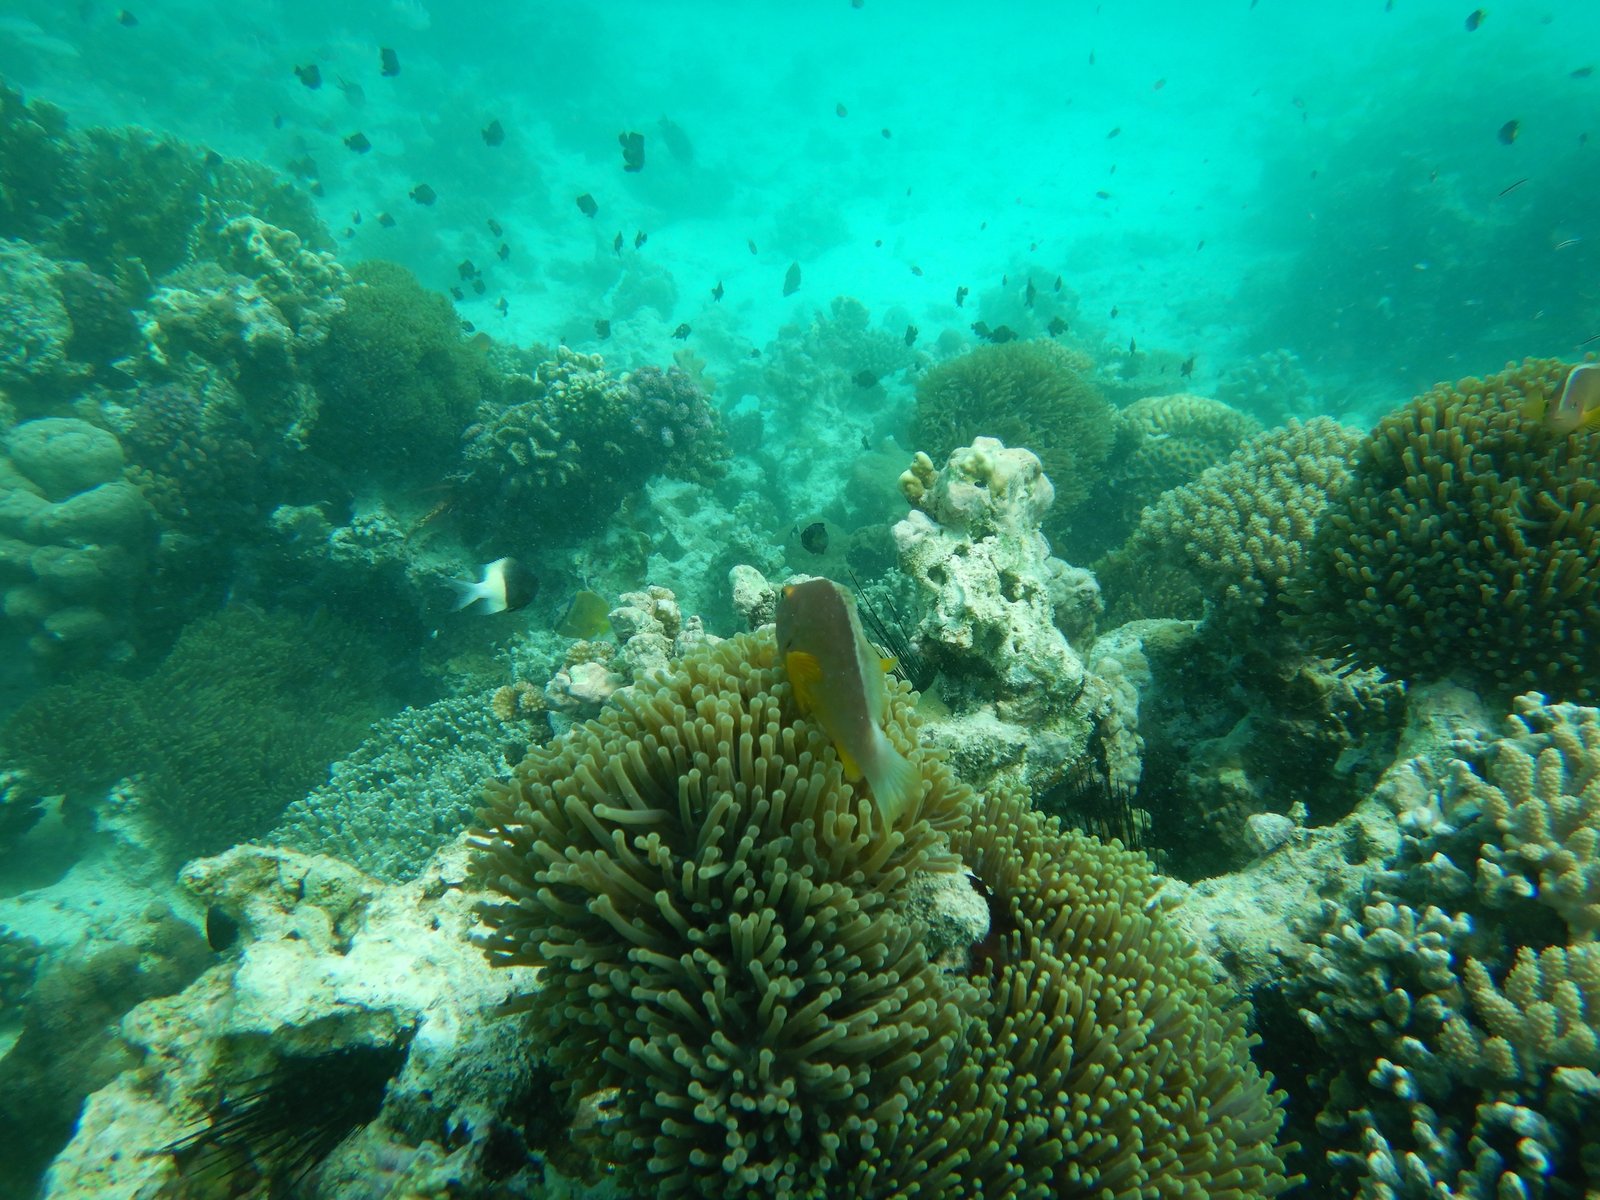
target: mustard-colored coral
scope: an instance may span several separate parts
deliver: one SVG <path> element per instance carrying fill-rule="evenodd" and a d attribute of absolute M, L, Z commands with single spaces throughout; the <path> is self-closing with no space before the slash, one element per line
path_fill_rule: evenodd
<path fill-rule="evenodd" d="M 1012 796 L 979 803 L 933 752 L 919 746 L 908 690 L 893 688 L 887 732 L 922 774 L 921 798 L 889 833 L 874 827 L 869 804 L 846 783 L 829 739 L 796 713 L 768 632 L 697 647 L 646 682 L 618 692 L 598 717 L 528 756 L 506 784 L 492 784 L 475 845 L 493 898 L 482 909 L 491 961 L 544 967 L 536 1005 L 569 1112 L 594 1095 L 614 1096 L 606 1150 L 630 1193 L 662 1196 L 1003 1197 L 1172 1195 L 1227 1200 L 1276 1196 L 1287 1184 L 1273 1139 L 1281 1116 L 1267 1082 L 1250 1064 L 1243 1009 L 1228 1004 L 1163 917 L 1155 878 L 1143 857 L 1059 829 Z M 929 961 L 926 927 L 908 914 L 912 881 L 938 875 L 961 887 L 967 870 L 993 895 L 991 936 L 971 954 L 969 975 L 947 973 Z"/>
<path fill-rule="evenodd" d="M 1114 619 L 1150 616 L 1200 617 L 1210 611 L 1222 620 L 1256 620 L 1281 612 L 1283 592 L 1303 569 L 1314 532 L 1332 495 L 1343 485 L 1359 434 L 1327 417 L 1270 429 L 1248 441 L 1223 462 L 1204 471 L 1193 481 L 1168 492 L 1146 510 L 1129 542 L 1104 560 L 1099 572 Z"/>
<path fill-rule="evenodd" d="M 1538 414 L 1559 391 L 1571 367 L 1555 359 L 1531 359 L 1485 378 L 1438 385 L 1382 420 L 1361 445 L 1348 487 L 1319 530 L 1303 593 L 1306 631 L 1354 660 L 1415 681 L 1456 675 L 1503 692 L 1535 687 L 1563 699 L 1589 700 L 1600 694 L 1600 509 L 1600 430 L 1556 433 Z"/>
<path fill-rule="evenodd" d="M 1120 543 L 1136 525 L 1144 508 L 1156 502 L 1163 493 L 1188 482 L 1221 461 L 1262 428 L 1260 421 L 1218 400 L 1192 394 L 1182 393 L 1141 398 L 1115 414 L 1117 449 L 1111 458 L 1105 491 L 1107 503 L 1099 504 L 1095 523 L 1078 522 L 1087 528 L 1075 529 L 1068 557 L 1075 563 Z"/>

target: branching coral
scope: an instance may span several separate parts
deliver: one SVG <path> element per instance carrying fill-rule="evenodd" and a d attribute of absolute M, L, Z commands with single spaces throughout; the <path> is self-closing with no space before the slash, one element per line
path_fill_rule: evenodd
<path fill-rule="evenodd" d="M 1263 432 L 1193 481 L 1169 492 L 1145 511 L 1130 540 L 1106 559 L 1099 570 L 1115 619 L 1155 616 L 1198 617 L 1209 611 L 1222 621 L 1257 620 L 1280 613 L 1284 588 L 1303 571 L 1312 537 L 1334 491 L 1343 485 L 1359 434 L 1329 418 L 1316 418 Z"/>
<path fill-rule="evenodd" d="M 470 823 L 480 780 L 504 769 L 502 719 L 479 695 L 446 698 L 422 708 L 409 708 L 374 725 L 369 735 L 354 752 L 332 764 L 328 779 L 288 805 L 274 831 L 260 839 L 270 844 L 337 857 L 382 880 L 401 881 L 416 877 L 436 850 Z"/>
<path fill-rule="evenodd" d="M 1433 794 L 1400 814 L 1404 844 L 1356 913 L 1328 906 L 1302 986 L 1303 1016 L 1337 1063 L 1355 1062 L 1333 1080 L 1319 1127 L 1337 1147 L 1330 1160 L 1356 1175 L 1363 1198 L 1575 1197 L 1600 1187 L 1600 1164 L 1590 1134 L 1600 1114 L 1600 844 L 1600 711 L 1519 696 L 1508 734 L 1456 761 Z"/>
<path fill-rule="evenodd" d="M 1530 360 L 1489 377 L 1439 385 L 1383 419 L 1361 445 L 1349 484 L 1319 529 L 1303 589 L 1303 625 L 1308 634 L 1356 660 L 1416 681 L 1458 674 L 1502 692 L 1533 686 L 1570 699 L 1590 699 L 1600 691 L 1600 494 L 1600 431 L 1582 429 L 1563 435 L 1548 428 L 1534 413 L 1559 391 L 1571 368 L 1555 360 Z"/>
<path fill-rule="evenodd" d="M 598 718 L 524 760 L 508 784 L 492 784 L 477 841 L 480 870 L 499 897 L 482 908 L 492 962 L 543 965 L 543 990 L 530 1000 L 544 1013 L 567 1102 L 615 1088 L 610 1146 L 631 1194 L 1021 1197 L 1161 1194 L 1240 1198 L 1276 1196 L 1287 1185 L 1272 1141 L 1279 1117 L 1265 1080 L 1250 1066 L 1241 1010 L 1229 1010 L 1162 916 L 1154 878 L 1143 858 L 1059 831 L 1012 796 L 981 808 L 934 754 L 917 746 L 908 693 L 894 691 L 887 731 L 923 775 L 921 800 L 892 831 L 871 828 L 870 808 L 844 783 L 837 756 L 821 731 L 795 715 L 770 634 L 752 633 L 696 649 L 645 683 L 619 693 Z M 991 933 L 971 955 L 969 977 L 938 970 L 923 950 L 928 928 L 908 914 L 913 881 L 942 876 L 958 884 L 963 863 L 993 895 Z"/>

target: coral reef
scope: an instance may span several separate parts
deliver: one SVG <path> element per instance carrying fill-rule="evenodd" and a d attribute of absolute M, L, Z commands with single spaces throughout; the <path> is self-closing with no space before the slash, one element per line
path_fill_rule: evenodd
<path fill-rule="evenodd" d="M 1074 524 L 1067 542 L 1054 548 L 1073 561 L 1089 561 L 1122 542 L 1137 525 L 1142 511 L 1166 492 L 1194 479 L 1204 470 L 1224 460 L 1244 441 L 1262 430 L 1257 420 L 1223 403 L 1196 395 L 1180 393 L 1143 398 L 1116 412 L 1116 446 L 1108 465 L 1105 493 L 1093 512 Z"/>
<path fill-rule="evenodd" d="M 354 284 L 343 292 L 344 310 L 334 316 L 313 357 L 312 372 L 322 404 L 310 438 L 310 448 L 331 461 L 387 479 L 425 480 L 450 466 L 458 454 L 460 436 L 472 420 L 486 385 L 487 366 L 483 358 L 464 338 L 448 298 L 424 289 L 409 270 L 395 263 L 377 260 L 357 265 L 351 273 Z"/>
<path fill-rule="evenodd" d="M 504 770 L 506 745 L 514 743 L 486 695 L 471 694 L 443 699 L 421 708 L 411 708 L 378 722 L 356 751 L 333 763 L 328 779 L 288 805 L 274 829 L 260 839 L 265 843 L 338 858 L 377 878 L 398 883 L 417 877 L 433 854 L 467 827 L 480 797 L 481 781 Z"/>
<path fill-rule="evenodd" d="M 480 870 L 500 896 L 483 907 L 493 962 L 543 966 L 542 991 L 529 997 L 553 1032 L 550 1054 L 565 1104 L 616 1091 L 608 1144 L 633 1194 L 891 1196 L 915 1187 L 940 1196 L 1025 1196 L 1063 1188 L 1160 1190 L 1188 1179 L 1207 1196 L 1273 1196 L 1286 1185 L 1271 1141 L 1278 1119 L 1267 1085 L 1250 1064 L 1240 1012 L 1231 1013 L 1162 919 L 1154 878 L 1141 857 L 1058 831 L 1013 796 L 978 804 L 935 754 L 919 747 L 906 689 L 893 689 L 888 732 L 923 776 L 919 803 L 890 830 L 875 830 L 823 733 L 793 715 L 770 634 L 757 632 L 693 651 L 588 724 L 522 762 L 508 784 L 493 784 L 477 842 Z M 970 942 L 973 923 L 911 919 L 913 881 L 940 878 L 963 894 L 961 865 L 976 877 L 989 904 L 988 931 L 974 948 L 927 943 L 934 925 Z M 929 961 L 952 954 L 948 972 Z"/>
<path fill-rule="evenodd" d="M 1114 622 L 1149 617 L 1207 618 L 1211 623 L 1235 630 L 1248 626 L 1259 637 L 1284 611 L 1283 592 L 1304 573 L 1314 532 L 1348 475 L 1360 434 L 1325 417 L 1262 432 L 1191 482 L 1175 488 L 1146 509 L 1129 541 L 1097 566 Z"/>
<path fill-rule="evenodd" d="M 1315 415 L 1315 403 L 1309 379 L 1297 356 L 1289 350 L 1282 349 L 1262 353 L 1232 364 L 1221 373 L 1216 389 L 1217 399 L 1269 425 L 1281 424 L 1291 419 L 1308 420 Z"/>
<path fill-rule="evenodd" d="M 1317 531 L 1301 590 L 1302 628 L 1330 650 L 1414 681 L 1457 674 L 1502 695 L 1531 686 L 1575 701 L 1595 698 L 1600 688 L 1600 529 L 1600 430 L 1557 433 L 1539 419 L 1538 410 L 1559 392 L 1571 367 L 1554 359 L 1530 360 L 1491 376 L 1438 385 L 1384 418 L 1360 446 L 1350 479 Z"/>
<path fill-rule="evenodd" d="M 1106 461 L 1115 443 L 1114 410 L 1085 377 L 1085 362 L 1050 340 L 983 346 L 930 370 L 918 383 L 914 434 L 917 446 L 937 460 L 980 436 L 995 438 L 1010 446 L 1033 450 L 1056 489 L 1057 508 L 1046 532 L 1057 538 L 1056 524 L 1069 530 L 1076 509 L 1102 486 Z"/>
<path fill-rule="evenodd" d="M 330 762 L 359 741 L 370 722 L 382 713 L 380 658 L 363 631 L 330 618 L 311 628 L 294 617 L 231 608 L 192 624 L 150 677 L 134 682 L 101 675 L 44 690 L 16 710 L 0 733 L 0 743 L 42 794 L 66 793 L 73 800 L 98 799 L 107 781 L 138 774 L 141 814 L 156 827 L 163 850 L 177 858 L 217 850 L 265 832 L 285 807 L 322 779 Z"/>
<path fill-rule="evenodd" d="M 660 471 L 684 477 L 709 476 L 724 455 L 718 417 L 705 395 L 682 368 L 643 368 L 619 379 L 606 372 L 602 356 L 578 354 L 562 345 L 551 358 L 502 380 L 498 399 L 487 406 L 466 434 L 460 490 L 494 519 L 494 536 L 501 539 L 566 536 L 596 528 L 612 515 L 643 478 Z"/>
<path fill-rule="evenodd" d="M 24 635 L 29 651 L 40 661 L 63 668 L 96 665 L 126 655 L 125 635 L 130 593 L 135 592 L 154 548 L 154 515 L 138 488 L 123 477 L 124 450 L 112 433 L 76 418 L 42 418 L 17 424 L 6 437 L 0 463 L 0 579 L 6 620 Z"/>
<path fill-rule="evenodd" d="M 198 397 L 208 421 L 235 426 L 262 459 L 257 475 L 279 470 L 305 445 L 323 404 L 312 385 L 313 370 L 322 360 L 322 350 L 346 309 L 350 278 L 329 253 L 311 249 L 296 235 L 253 217 L 236 217 L 192 245 L 193 257 L 161 279 L 140 310 L 142 346 L 123 369 L 149 387 L 180 386 Z M 147 413 L 144 395 L 109 397 L 108 415 L 164 449 L 160 416 Z M 347 338 L 341 345 L 345 354 L 358 354 Z M 158 460 L 144 464 L 159 473 L 163 464 Z"/>
<path fill-rule="evenodd" d="M 74 334 L 73 322 L 62 296 L 63 269 L 24 242 L 0 239 L 0 384 L 10 397 L 25 404 L 63 397 L 88 374 L 87 368 L 69 352 Z"/>
<path fill-rule="evenodd" d="M 111 945 L 91 943 L 51 963 L 39 974 L 23 1009 L 21 1035 L 0 1062 L 0 1120 L 14 1132 L 0 1161 L 0 1192 L 12 1196 L 36 1195 L 37 1175 L 71 1137 L 85 1096 L 101 1088 L 134 1062 L 119 1030 L 119 1019 L 140 1001 L 182 990 L 205 967 L 208 951 L 195 929 L 158 903 L 122 939 Z"/>
<path fill-rule="evenodd" d="M 1097 720 L 1113 713 L 1109 689 L 1088 673 L 1056 621 L 1058 604 L 1083 637 L 1078 575 L 1051 555 L 1039 528 L 1055 497 L 1052 485 L 1035 454 L 981 436 L 971 446 L 954 450 L 941 470 L 923 453 L 901 479 L 907 498 L 915 507 L 892 531 L 902 571 L 915 581 L 922 611 L 911 638 L 941 674 L 936 691 L 955 713 L 951 719 L 931 723 L 930 736 L 953 751 L 962 776 L 985 790 L 995 790 L 1000 781 L 1041 791 L 1060 781 L 1089 745 Z M 1121 767 L 1137 778 L 1137 765 Z"/>
<path fill-rule="evenodd" d="M 181 994 L 141 1004 L 122 1023 L 127 1069 L 89 1098 L 72 1141 L 52 1165 L 43 1197 L 57 1200 L 137 1194 L 155 1200 L 183 1200 L 217 1186 L 183 1167 L 169 1150 L 181 1137 L 205 1132 L 220 1099 L 294 1061 L 363 1048 L 401 1048 L 403 1064 L 387 1086 L 381 1119 L 354 1134 L 304 1184 L 322 1194 L 488 1199 L 496 1187 L 517 1186 L 526 1195 L 539 1167 L 528 1165 L 523 1130 L 536 1131 L 542 1121 L 530 1090 L 534 1064 L 524 1049 L 525 1025 L 496 1011 L 509 989 L 532 986 L 523 971 L 494 975 L 468 940 L 472 899 L 462 892 L 463 851 L 441 857 L 422 878 L 403 886 L 387 886 L 331 859 L 243 846 L 185 867 L 181 881 L 203 907 L 227 913 L 240 927 L 236 945 Z M 233 1178 L 249 1180 L 270 1163 L 269 1147 L 247 1147 Z M 284 1184 L 269 1173 L 264 1188 Z"/>
<path fill-rule="evenodd" d="M 1318 825 L 1338 820 L 1358 804 L 1388 766 L 1404 717 L 1406 688 L 1374 671 L 1339 671 L 1331 662 L 1294 652 L 1272 637 L 1223 637 L 1189 622 L 1148 620 L 1128 623 L 1100 640 L 1089 657 L 1097 675 L 1134 693 L 1119 706 L 1123 726 L 1141 738 L 1143 768 L 1133 802 L 1150 814 L 1152 826 L 1143 843 L 1149 850 L 1166 852 L 1165 869 L 1188 879 L 1240 868 L 1258 853 L 1248 821 L 1267 812 L 1283 816 L 1299 804 Z"/>
<path fill-rule="evenodd" d="M 176 267 L 188 258 L 193 241 L 237 216 L 252 215 L 292 232 L 317 249 L 331 248 L 331 238 L 316 215 L 312 201 L 262 165 L 226 156 L 136 127 L 71 130 L 61 109 L 40 100 L 25 101 L 20 93 L 0 83 L 0 193 L 0 236 L 25 238 L 53 258 L 79 260 L 101 275 L 137 286 Z"/>
<path fill-rule="evenodd" d="M 1507 1196 L 1551 1197 L 1586 1194 L 1600 1185 L 1600 1166 L 1591 1133 L 1599 1114 L 1600 946 L 1600 809 L 1594 800 L 1600 773 L 1600 712 L 1529 695 L 1518 698 L 1505 737 L 1457 743 L 1461 753 L 1429 788 L 1429 772 L 1412 771 L 1409 786 L 1389 789 L 1402 837 L 1384 872 L 1351 904 L 1326 903 L 1304 932 L 1319 943 L 1296 990 L 1303 1017 L 1332 1063 L 1319 1130 L 1334 1146 L 1330 1162 L 1353 1179 L 1360 1197 Z"/>

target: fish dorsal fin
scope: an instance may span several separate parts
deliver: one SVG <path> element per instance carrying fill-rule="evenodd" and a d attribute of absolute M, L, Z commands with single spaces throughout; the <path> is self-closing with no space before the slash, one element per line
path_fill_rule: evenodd
<path fill-rule="evenodd" d="M 822 679 L 822 671 L 819 659 L 813 654 L 802 651 L 790 651 L 785 656 L 784 663 L 786 672 L 797 702 L 802 712 L 810 712 L 814 707 L 816 690 Z"/>

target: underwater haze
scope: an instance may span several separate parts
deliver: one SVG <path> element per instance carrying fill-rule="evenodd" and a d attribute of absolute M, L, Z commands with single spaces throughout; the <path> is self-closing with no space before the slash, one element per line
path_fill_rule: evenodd
<path fill-rule="evenodd" d="M 650 1200 L 675 1197 L 1594 1200 L 1600 1178 L 1600 144 L 1600 4 L 1525 0 L 913 3 L 896 0 L 586 3 L 10 1 L 0 6 L 0 1128 L 0 1200 Z"/>
<path fill-rule="evenodd" d="M 967 328 L 952 295 L 1063 280 L 1082 306 L 1082 334 L 1196 350 L 1206 372 L 1239 355 L 1286 347 L 1332 381 L 1397 395 L 1450 373 L 1494 368 L 1516 354 L 1565 352 L 1592 335 L 1595 155 L 1586 142 L 1599 82 L 1587 74 L 1600 16 L 1581 4 L 1499 4 L 1470 32 L 1465 9 L 1439 4 L 1189 4 L 803 5 L 253 5 L 242 11 L 153 7 L 120 26 L 111 7 L 23 3 L 8 5 L 0 66 L 12 83 L 68 106 L 80 123 L 138 123 L 284 169 L 298 160 L 326 191 L 321 210 L 352 256 L 401 260 L 436 290 L 449 286 L 463 257 L 488 268 L 491 291 L 462 303 L 462 314 L 496 336 L 593 344 L 593 318 L 613 319 L 613 336 L 641 357 L 680 322 L 761 344 L 797 312 L 839 294 L 859 297 L 880 320 L 896 308 L 927 331 Z M 622 129 L 645 133 L 646 169 L 625 175 L 615 139 Z M 610 253 L 614 233 L 650 235 L 639 265 Z M 804 295 L 784 301 L 781 282 L 791 261 L 804 270 Z M 315 62 L 326 82 L 315 92 L 300 85 L 291 67 Z M 487 217 L 505 226 L 511 259 L 498 263 Z M 377 47 L 395 49 L 402 71 L 382 77 Z M 406 198 L 422 182 L 439 194 L 426 210 Z M 506 140 L 490 149 L 479 132 L 496 120 Z M 352 155 L 342 139 L 360 131 L 372 151 Z M 600 211 L 586 220 L 573 201 L 591 193 Z M 1497 136 L 1508 120 L 1520 123 L 1513 144 Z M 665 278 L 628 286 L 643 271 Z"/>

